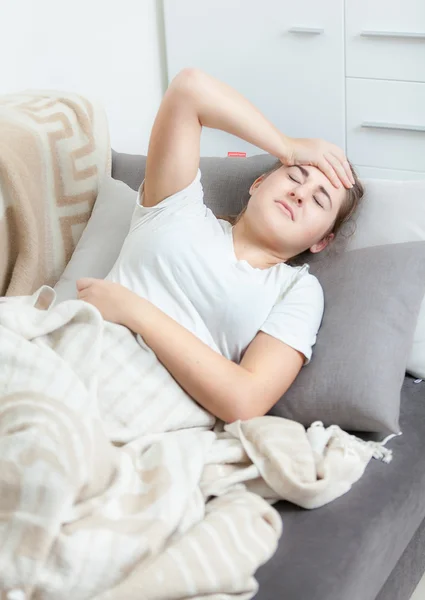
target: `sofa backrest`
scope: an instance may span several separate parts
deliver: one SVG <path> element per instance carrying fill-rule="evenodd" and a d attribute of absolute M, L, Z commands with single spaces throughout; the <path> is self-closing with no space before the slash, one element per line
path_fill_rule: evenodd
<path fill-rule="evenodd" d="M 249 200 L 249 188 L 258 176 L 272 168 L 277 159 L 269 154 L 260 154 L 247 158 L 225 157 L 200 157 L 201 180 L 204 190 L 204 202 L 216 215 L 237 215 Z M 122 181 L 136 191 L 144 179 L 146 164 L 146 156 L 121 153 L 112 150 L 112 177 Z"/>

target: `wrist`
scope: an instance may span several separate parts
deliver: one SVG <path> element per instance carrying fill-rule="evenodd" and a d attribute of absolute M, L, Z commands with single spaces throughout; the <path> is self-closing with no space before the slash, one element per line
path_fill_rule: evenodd
<path fill-rule="evenodd" d="M 281 133 L 282 142 L 281 143 L 281 149 L 280 153 L 278 157 L 284 166 L 288 166 L 293 165 L 294 153 L 295 138 L 292 138 Z"/>
<path fill-rule="evenodd" d="M 122 319 L 122 324 L 129 329 L 134 332 L 141 333 L 143 326 L 143 320 L 146 315 L 147 311 L 147 305 L 150 304 L 149 301 L 144 298 L 138 296 L 124 309 L 124 313 Z"/>

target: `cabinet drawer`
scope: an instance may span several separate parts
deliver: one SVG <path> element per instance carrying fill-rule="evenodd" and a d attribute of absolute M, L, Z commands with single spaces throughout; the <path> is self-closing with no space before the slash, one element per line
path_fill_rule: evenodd
<path fill-rule="evenodd" d="M 386 81 L 346 78 L 347 99 L 347 155 L 352 162 L 359 165 L 401 170 L 425 172 L 425 84 L 393 81 Z"/>
<path fill-rule="evenodd" d="M 346 0 L 345 30 L 346 36 L 346 70 L 347 76 L 353 77 L 403 80 L 408 81 L 425 82 L 425 0 L 372 0 Z"/>

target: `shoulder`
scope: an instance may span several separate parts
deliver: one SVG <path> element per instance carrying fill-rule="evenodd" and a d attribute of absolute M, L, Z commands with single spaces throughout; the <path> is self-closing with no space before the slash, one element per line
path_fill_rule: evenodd
<path fill-rule="evenodd" d="M 324 294 L 322 286 L 319 281 L 317 277 L 309 272 L 306 272 L 295 282 L 294 287 L 295 289 L 303 291 L 313 295 L 318 298 L 323 298 Z"/>
<path fill-rule="evenodd" d="M 286 265 L 286 282 L 283 293 L 273 307 L 261 329 L 261 331 L 273 336 L 299 351 L 303 353 L 306 359 L 304 364 L 308 364 L 312 353 L 312 347 L 316 341 L 317 334 L 321 324 L 324 308 L 324 297 L 322 287 L 318 279 L 308 272 L 308 264 L 298 268 Z"/>
<path fill-rule="evenodd" d="M 165 198 L 153 206 L 144 206 L 144 188 L 145 180 L 143 180 L 138 189 L 136 200 L 130 227 L 130 231 L 144 227 L 159 226 L 164 223 L 168 225 L 172 224 L 193 222 L 194 218 L 199 223 L 205 216 L 209 216 L 208 210 L 204 203 L 200 169 L 198 168 L 197 173 L 194 179 L 189 185 L 182 189 Z"/>
<path fill-rule="evenodd" d="M 317 277 L 309 272 L 309 264 L 306 263 L 299 267 L 294 267 L 283 263 L 284 269 L 284 275 L 283 279 L 284 283 L 284 287 L 283 291 L 288 293 L 292 291 L 301 294 L 312 294 L 318 298 L 323 297 L 324 295 L 322 286 Z"/>
<path fill-rule="evenodd" d="M 318 317 L 322 316 L 324 309 L 324 291 L 317 277 L 309 272 L 309 265 L 306 264 L 301 267 L 288 267 L 297 271 L 291 278 L 291 283 L 283 293 L 282 302 L 288 304 L 296 304 L 311 312 L 315 313 Z"/>
<path fill-rule="evenodd" d="M 225 219 L 217 217 L 215 217 L 218 225 L 219 225 L 223 233 L 230 233 L 231 229 L 232 231 L 232 226 L 230 222 Z"/>
<path fill-rule="evenodd" d="M 175 192 L 162 200 L 153 206 L 144 206 L 145 179 L 144 178 L 138 189 L 136 201 L 136 206 L 137 206 L 145 211 L 154 211 L 152 210 L 158 207 L 162 209 L 167 207 L 178 201 L 185 199 L 192 199 L 203 200 L 203 187 L 201 181 L 201 170 L 198 168 L 195 178 L 189 185 L 182 189 Z"/>

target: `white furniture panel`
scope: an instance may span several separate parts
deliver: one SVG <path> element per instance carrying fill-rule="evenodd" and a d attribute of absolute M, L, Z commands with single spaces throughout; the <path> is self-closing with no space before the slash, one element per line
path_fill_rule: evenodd
<path fill-rule="evenodd" d="M 344 48 L 343 3 L 339 0 L 327 0 L 326 6 L 314 0 L 299 0 L 292 2 L 277 0 L 214 0 L 165 0 L 164 7 L 169 82 L 183 67 L 198 67 L 232 86 L 245 96 L 256 106 L 284 133 L 297 137 L 322 137 L 345 148 Z M 224 132 L 204 128 L 201 139 L 201 155 L 226 156 L 228 151 L 245 151 L 249 155 L 261 153 L 258 148 Z"/>
<path fill-rule="evenodd" d="M 353 77 L 406 80 L 410 81 L 425 82 L 425 0 L 346 0 L 346 56 L 347 76 Z"/>
<path fill-rule="evenodd" d="M 425 172 L 425 84 L 347 78 L 347 153 L 353 164 L 391 169 Z"/>
<path fill-rule="evenodd" d="M 361 176 L 391 179 L 425 179 L 425 0 L 327 0 L 326 4 L 311 0 L 263 0 L 260 4 L 255 0 L 164 0 L 168 74 L 169 81 L 183 68 L 189 66 L 199 67 L 238 90 L 265 114 L 276 126 L 289 135 L 297 137 L 320 137 L 334 142 L 343 148 Z M 204 128 L 201 140 L 201 155 L 226 156 L 229 151 L 244 151 L 249 155 L 258 154 L 261 150 L 225 132 Z"/>

